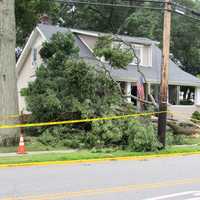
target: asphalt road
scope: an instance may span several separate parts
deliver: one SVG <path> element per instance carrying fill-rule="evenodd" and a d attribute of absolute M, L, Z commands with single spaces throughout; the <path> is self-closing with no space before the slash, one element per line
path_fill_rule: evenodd
<path fill-rule="evenodd" d="M 200 200 L 200 155 L 194 155 L 192 156 L 188 156 L 173 158 L 152 159 L 139 161 L 112 161 L 100 163 L 68 165 L 55 165 L 40 167 L 25 167 L 0 169 L 0 200 L 77 200 L 158 200 L 162 199 L 171 200 Z"/>

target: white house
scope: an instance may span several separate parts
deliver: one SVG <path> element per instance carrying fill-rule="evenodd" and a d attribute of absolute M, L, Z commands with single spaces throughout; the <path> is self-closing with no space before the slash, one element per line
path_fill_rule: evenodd
<path fill-rule="evenodd" d="M 43 42 L 50 40 L 53 34 L 60 32 L 65 33 L 70 32 L 74 34 L 76 46 L 80 49 L 79 56 L 92 64 L 98 65 L 98 61 L 93 54 L 93 49 L 99 36 L 105 34 L 96 32 L 83 30 L 71 29 L 56 26 L 41 24 L 39 24 L 32 32 L 26 45 L 16 65 L 17 70 L 19 99 L 19 110 L 26 110 L 24 98 L 20 96 L 20 89 L 27 87 L 29 82 L 35 80 L 35 70 L 39 67 L 42 62 L 39 53 Z M 185 119 L 188 119 L 195 110 L 200 110 L 200 79 L 180 69 L 175 63 L 170 60 L 169 73 L 169 90 L 168 94 L 169 110 L 173 111 L 174 118 Z M 125 41 L 134 45 L 137 54 L 141 61 L 140 66 L 141 70 L 145 75 L 147 81 L 146 86 L 151 88 L 154 98 L 158 101 L 161 69 L 161 60 L 162 55 L 161 51 L 158 47 L 158 42 L 145 38 L 124 36 L 120 35 L 119 37 Z M 124 92 L 127 96 L 131 94 L 137 95 L 136 84 L 139 75 L 136 68 L 135 59 L 128 65 L 126 70 L 122 69 L 109 69 L 112 76 L 115 80 L 120 82 Z M 187 96 L 190 105 L 182 105 L 187 102 L 183 99 Z M 135 100 L 128 98 L 129 103 L 130 102 Z M 190 92 L 186 89 L 190 87 Z"/>

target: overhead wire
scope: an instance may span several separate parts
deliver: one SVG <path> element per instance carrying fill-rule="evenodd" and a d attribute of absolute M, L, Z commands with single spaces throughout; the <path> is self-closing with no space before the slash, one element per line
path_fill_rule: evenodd
<path fill-rule="evenodd" d="M 139 8 L 146 9 L 159 10 L 163 10 L 163 8 L 161 7 L 144 6 L 139 5 L 121 4 L 106 3 L 92 2 L 84 1 L 68 0 L 55 0 L 56 2 L 65 3 L 84 5 L 88 5 L 103 6 L 113 7 L 130 8 Z M 142 1 L 136 1 L 139 2 L 143 3 L 147 2 L 164 3 L 163 1 L 155 1 L 146 0 Z"/>
<path fill-rule="evenodd" d="M 151 9 L 152 10 L 164 10 L 164 8 L 160 6 L 153 7 L 151 6 L 126 4 L 118 4 L 101 2 L 79 1 L 81 0 L 55 0 L 56 2 L 63 3 L 75 4 L 84 5 L 104 6 L 112 7 L 131 8 Z M 200 13 L 192 9 L 185 6 L 179 4 L 175 2 L 172 2 L 173 8 L 178 8 L 185 9 L 183 10 L 190 12 L 191 14 L 193 14 L 191 15 L 184 13 L 181 13 L 177 11 L 174 9 L 172 11 L 177 14 L 184 16 L 197 21 L 200 21 L 200 18 L 191 16 L 194 15 L 199 16 L 200 16 Z M 134 0 L 134 2 L 139 3 L 147 3 L 145 2 L 154 3 L 163 4 L 163 6 L 165 2 L 162 0 Z M 128 1 L 125 1 L 123 2 L 128 3 Z"/>

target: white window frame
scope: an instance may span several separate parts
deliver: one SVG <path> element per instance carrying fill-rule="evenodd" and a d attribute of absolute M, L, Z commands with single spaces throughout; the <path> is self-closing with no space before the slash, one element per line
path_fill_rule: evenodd
<path fill-rule="evenodd" d="M 140 65 L 144 66 L 143 65 L 143 45 L 139 45 L 133 44 L 133 48 L 136 49 L 136 48 L 140 50 L 140 58 L 139 56 L 140 61 Z M 128 64 L 132 65 L 136 65 L 137 64 L 136 61 L 136 57 L 134 57 L 131 63 Z"/>
<path fill-rule="evenodd" d="M 140 51 L 140 65 L 143 66 L 143 45 L 135 44 L 131 43 L 132 47 L 134 48 L 138 48 Z M 134 57 L 132 61 L 132 62 L 129 63 L 129 65 L 136 65 L 136 58 Z M 125 46 L 129 47 L 125 44 L 122 44 L 122 48 Z"/>
<path fill-rule="evenodd" d="M 149 51 L 150 61 L 148 62 L 150 62 L 148 66 L 151 67 L 152 67 L 153 63 L 153 51 L 152 46 L 153 45 L 149 46 Z"/>
<path fill-rule="evenodd" d="M 146 45 L 139 44 L 135 44 L 133 43 L 131 44 L 133 48 L 137 48 L 140 49 L 140 66 L 147 67 L 152 67 L 152 46 L 149 46 L 148 49 L 149 62 L 146 66 L 146 64 L 144 64 L 144 46 Z M 124 48 L 124 46 L 126 46 L 125 44 L 121 42 L 113 41 L 112 46 L 113 48 L 115 44 L 118 45 L 120 43 L 122 43 L 121 47 Z M 99 58 L 101 62 L 105 63 L 109 63 L 108 60 L 107 62 L 103 56 L 100 58 Z M 135 67 L 136 63 L 136 58 L 133 58 L 133 61 L 128 64 L 130 65 L 134 65 Z"/>

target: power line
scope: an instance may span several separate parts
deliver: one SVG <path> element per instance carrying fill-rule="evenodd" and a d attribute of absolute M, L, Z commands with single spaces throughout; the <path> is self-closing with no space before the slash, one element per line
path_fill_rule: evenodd
<path fill-rule="evenodd" d="M 199 22 L 200 22 L 200 19 L 195 17 L 193 17 L 189 15 L 185 14 L 181 14 L 180 12 L 174 11 L 173 12 L 184 17 L 191 18 L 189 19 L 195 20 Z"/>
<path fill-rule="evenodd" d="M 97 2 L 81 1 L 77 0 L 55 0 L 56 2 L 63 3 L 67 3 L 75 5 L 75 4 L 84 5 L 104 6 L 112 7 L 131 8 L 149 9 L 154 10 L 163 10 L 165 9 L 160 6 L 161 7 L 156 7 L 141 5 L 120 4 L 107 3 L 99 2 Z M 199 13 L 196 11 L 179 4 L 175 2 L 176 3 L 172 3 L 174 10 L 171 10 L 175 13 L 189 18 L 198 21 L 200 21 L 200 19 L 196 17 L 194 17 L 190 15 L 186 14 L 186 11 L 190 12 L 193 15 L 200 16 L 200 13 Z M 134 0 L 134 2 L 135 2 L 146 3 L 144 2 L 155 3 L 164 4 L 164 1 L 156 0 Z M 129 2 L 125 1 L 123 2 L 127 2 L 127 3 Z"/>
<path fill-rule="evenodd" d="M 188 11 L 195 15 L 200 16 L 200 12 L 194 10 L 185 6 L 181 5 L 180 4 L 175 2 L 174 4 L 173 2 L 173 5 L 186 11 Z"/>
<path fill-rule="evenodd" d="M 120 4 L 104 3 L 93 2 L 83 1 L 67 0 L 55 0 L 56 2 L 65 3 L 76 4 L 89 5 L 104 6 L 113 7 L 130 8 L 139 8 L 146 9 L 159 10 L 163 10 L 163 8 L 159 7 L 146 6 L 136 5 L 132 5 Z M 139 1 L 135 0 L 138 2 L 150 2 L 161 3 L 165 3 L 162 1 L 157 1 L 149 0 Z"/>
<path fill-rule="evenodd" d="M 174 4 L 173 2 L 173 8 L 174 8 L 173 12 L 182 16 L 184 16 L 197 21 L 200 21 L 200 14 L 199 12 L 185 6 L 179 4 L 175 2 Z"/>
<path fill-rule="evenodd" d="M 164 1 L 162 0 L 133 0 L 133 2 L 143 3 L 147 2 L 152 3 L 163 3 L 164 5 Z M 78 0 L 57 0 L 57 1 L 69 3 L 80 3 L 80 1 Z M 95 3 L 96 5 L 96 3 L 101 4 L 108 4 L 117 5 L 113 3 L 98 2 L 83 1 L 82 2 L 89 4 Z M 127 3 L 127 6 L 129 2 L 130 3 L 130 1 L 124 1 L 122 2 Z M 132 6 L 130 4 L 128 5 Z"/>

